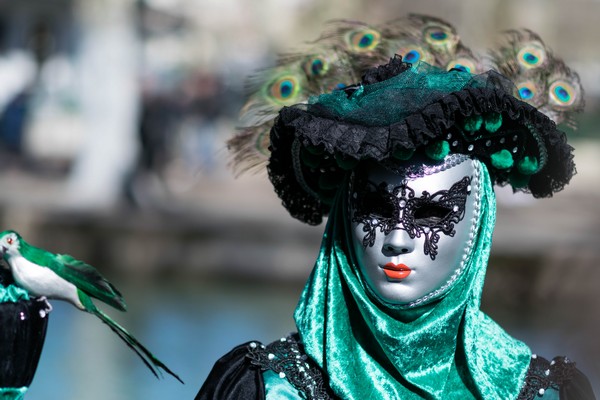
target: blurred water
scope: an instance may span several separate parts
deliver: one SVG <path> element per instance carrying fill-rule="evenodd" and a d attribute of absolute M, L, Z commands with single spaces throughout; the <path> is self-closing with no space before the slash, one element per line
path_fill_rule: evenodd
<path fill-rule="evenodd" d="M 128 300 L 129 310 L 126 314 L 110 313 L 185 381 L 185 386 L 168 376 L 158 381 L 125 345 L 105 326 L 93 316 L 81 313 L 69 304 L 53 302 L 54 310 L 51 314 L 47 338 L 38 370 L 26 400 L 112 400 L 193 399 L 215 361 L 234 346 L 250 340 L 272 341 L 294 330 L 292 315 L 302 285 L 269 284 L 256 282 L 218 282 L 161 283 L 139 283 L 121 286 Z M 598 392 L 598 362 L 588 350 L 591 339 L 582 333 L 585 326 L 571 320 L 560 321 L 551 312 L 533 316 L 523 307 L 523 314 L 495 306 L 494 302 L 484 301 L 487 312 L 514 336 L 527 342 L 533 351 L 548 357 L 567 353 L 588 374 Z"/>
<path fill-rule="evenodd" d="M 46 342 L 35 378 L 26 397 L 27 400 L 71 400 L 193 399 L 215 361 L 226 352 L 238 344 L 253 339 L 269 342 L 293 330 L 292 313 L 301 288 L 239 283 L 218 284 L 210 283 L 196 283 L 163 287 L 155 284 L 120 288 L 126 294 L 129 310 L 126 314 L 109 313 L 184 380 L 184 386 L 168 375 L 162 380 L 157 380 L 130 349 L 107 327 L 94 317 L 80 312 L 70 305 L 60 302 L 53 302 L 54 309 L 51 314 Z"/>

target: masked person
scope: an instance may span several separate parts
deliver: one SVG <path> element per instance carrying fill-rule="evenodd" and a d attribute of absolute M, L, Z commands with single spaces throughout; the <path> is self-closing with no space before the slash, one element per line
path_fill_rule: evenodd
<path fill-rule="evenodd" d="M 494 184 L 508 185 L 537 197 L 547 197 L 564 188 L 575 171 L 571 149 L 553 121 L 532 106 L 514 97 L 514 84 L 496 72 L 475 75 L 459 70 L 446 71 L 425 64 L 409 65 L 396 56 L 389 64 L 367 71 L 360 84 L 314 98 L 307 104 L 282 108 L 271 131 L 271 152 L 268 169 L 271 182 L 291 216 L 314 225 L 329 215 L 320 253 L 296 308 L 295 317 L 298 332 L 268 345 L 252 342 L 237 347 L 217 362 L 196 399 L 564 399 L 595 399 L 588 380 L 567 357 L 556 357 L 551 361 L 533 354 L 527 345 L 511 337 L 479 309 L 495 220 Z"/>

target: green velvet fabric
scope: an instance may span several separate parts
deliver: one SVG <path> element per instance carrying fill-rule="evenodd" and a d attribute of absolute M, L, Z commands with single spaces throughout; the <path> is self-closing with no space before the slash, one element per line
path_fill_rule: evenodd
<path fill-rule="evenodd" d="M 495 199 L 489 175 L 485 166 L 480 164 L 482 185 L 480 210 L 475 244 L 469 252 L 466 269 L 445 296 L 433 303 L 408 310 L 383 304 L 370 295 L 354 261 L 350 233 L 350 219 L 347 214 L 347 182 L 342 186 L 331 211 L 316 265 L 302 294 L 295 313 L 296 323 L 307 353 L 323 370 L 333 391 L 341 398 L 361 400 L 392 399 L 515 399 L 520 392 L 530 361 L 531 352 L 526 345 L 514 339 L 480 310 L 480 302 L 495 221 Z"/>
<path fill-rule="evenodd" d="M 24 399 L 25 394 L 28 388 L 26 387 L 23 387 L 19 388 L 0 388 L 0 400 L 20 400 Z"/>
<path fill-rule="evenodd" d="M 0 303 L 9 302 L 16 302 L 22 300 L 26 301 L 30 299 L 28 292 L 23 289 L 13 285 L 9 285 L 6 287 L 0 285 Z"/>

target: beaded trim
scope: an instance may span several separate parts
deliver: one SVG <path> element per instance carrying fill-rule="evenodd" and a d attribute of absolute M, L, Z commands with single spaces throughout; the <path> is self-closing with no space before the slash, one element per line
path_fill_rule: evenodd
<path fill-rule="evenodd" d="M 481 205 L 481 192 L 480 169 L 479 161 L 475 160 L 470 161 L 475 165 L 475 171 L 472 180 L 472 184 L 478 188 L 470 193 L 475 193 L 473 202 L 474 210 L 473 217 L 471 221 L 471 226 L 469 234 L 469 239 L 467 243 L 459 266 L 444 285 L 430 293 L 408 304 L 406 307 L 410 308 L 418 306 L 432 299 L 437 297 L 447 291 L 461 275 L 465 268 L 469 259 L 469 251 L 473 245 L 480 215 Z"/>
<path fill-rule="evenodd" d="M 248 352 L 246 356 L 252 364 L 260 367 L 262 371 L 271 370 L 281 378 L 286 380 L 309 400 L 330 400 L 335 398 L 329 391 L 320 368 L 305 354 L 299 341 L 297 332 L 265 346 L 256 342 L 251 342 L 248 346 Z M 532 353 L 531 362 L 523 386 L 517 400 L 532 400 L 543 397 L 548 389 L 559 391 L 561 387 L 570 381 L 576 369 L 576 364 L 566 357 L 556 357 L 551 361 Z"/>
<path fill-rule="evenodd" d="M 247 356 L 253 365 L 259 366 L 263 371 L 270 370 L 278 374 L 280 378 L 285 379 L 296 389 L 304 394 L 306 399 L 325 400 L 334 398 L 328 392 L 321 370 L 304 352 L 301 347 L 297 334 L 290 334 L 290 335 L 272 343 L 266 346 L 252 341 L 248 346 L 248 352 Z"/>
<path fill-rule="evenodd" d="M 431 165 L 432 161 L 428 160 L 421 163 L 412 163 L 407 166 L 396 166 L 394 161 L 390 160 L 382 162 L 382 165 L 387 166 L 397 173 L 405 176 L 408 178 L 413 179 L 438 173 L 454 167 L 471 158 L 465 154 L 457 153 L 452 153 L 447 155 L 441 163 Z"/>
<path fill-rule="evenodd" d="M 560 390 L 561 386 L 569 382 L 575 370 L 575 363 L 564 357 L 555 357 L 551 362 L 533 353 L 531 361 L 524 385 L 517 399 L 518 400 L 532 400 L 538 397 L 542 397 L 548 389 Z"/>

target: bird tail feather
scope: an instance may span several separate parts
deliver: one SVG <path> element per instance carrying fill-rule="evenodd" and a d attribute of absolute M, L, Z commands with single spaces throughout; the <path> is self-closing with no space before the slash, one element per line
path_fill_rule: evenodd
<path fill-rule="evenodd" d="M 161 369 L 168 373 L 183 384 L 184 383 L 181 378 L 156 357 L 132 335 L 124 328 L 95 306 L 90 297 L 80 291 L 79 296 L 86 310 L 90 313 L 95 315 L 103 321 L 114 332 L 131 348 L 151 371 L 157 378 L 162 378 L 162 373 Z"/>

